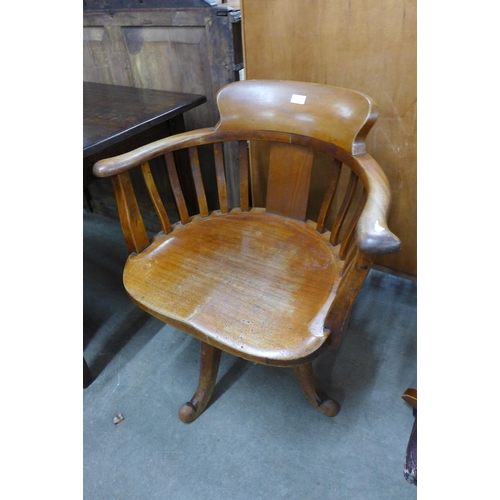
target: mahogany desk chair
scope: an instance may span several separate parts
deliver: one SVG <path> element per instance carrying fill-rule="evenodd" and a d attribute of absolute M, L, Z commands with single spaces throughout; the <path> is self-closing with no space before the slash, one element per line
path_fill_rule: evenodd
<path fill-rule="evenodd" d="M 199 384 L 192 399 L 180 407 L 179 418 L 184 422 L 193 421 L 202 413 L 209 401 L 215 384 L 222 350 L 250 361 L 281 367 L 293 367 L 303 392 L 313 407 L 329 417 L 339 412 L 339 404 L 321 392 L 314 382 L 311 362 L 329 345 L 338 346 L 349 311 L 376 255 L 400 251 L 400 241 L 388 228 L 386 220 L 390 203 L 390 190 L 387 179 L 377 162 L 365 151 L 365 138 L 377 118 L 376 106 L 369 97 L 358 92 L 324 85 L 299 82 L 250 80 L 229 84 L 220 90 L 217 97 L 220 119 L 216 126 L 184 133 L 162 139 L 123 155 L 99 161 L 94 167 L 96 177 L 112 177 L 123 231 L 130 255 L 124 269 L 124 285 L 132 301 L 155 317 L 201 340 L 201 360 Z M 268 142 L 268 181 L 265 207 L 250 207 L 248 149 L 258 142 Z M 316 151 L 329 157 L 330 170 L 323 201 L 314 222 L 306 219 L 312 167 Z M 148 238 L 128 171 L 136 167 L 140 169 L 162 228 L 152 239 Z M 184 148 L 188 151 L 200 213 L 189 216 L 176 168 L 174 153 Z M 156 157 L 164 158 L 180 221 L 171 224 L 151 172 L 149 162 Z M 219 206 L 208 209 L 200 167 L 198 146 L 212 145 Z M 236 168 L 239 174 L 239 207 L 229 207 L 226 172 Z M 239 146 L 239 165 L 225 164 L 223 142 L 236 141 Z M 325 226 L 332 208 L 338 208 L 329 229 Z"/>

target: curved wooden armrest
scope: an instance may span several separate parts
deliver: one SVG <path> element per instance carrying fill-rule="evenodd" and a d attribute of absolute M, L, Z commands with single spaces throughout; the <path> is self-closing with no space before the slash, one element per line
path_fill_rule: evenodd
<path fill-rule="evenodd" d="M 391 202 L 391 196 L 389 183 L 385 174 L 377 162 L 370 155 L 366 155 L 354 157 L 356 162 L 360 168 L 359 173 L 365 182 L 365 186 L 367 186 L 368 195 L 366 203 L 359 220 L 357 228 L 358 247 L 364 252 L 370 254 L 377 254 L 381 255 L 395 253 L 401 249 L 401 240 L 388 229 L 387 218 Z"/>
<path fill-rule="evenodd" d="M 371 218 L 370 223 L 364 224 L 360 223 L 358 227 L 358 245 L 360 249 L 367 254 L 382 255 L 396 253 L 401 249 L 402 244 L 398 237 L 391 232 L 387 227 L 385 219 L 375 217 L 375 224 L 372 223 L 373 218 Z"/>
<path fill-rule="evenodd" d="M 362 179 L 367 189 L 368 196 L 357 226 L 357 239 L 360 250 L 368 254 L 389 254 L 398 252 L 401 248 L 401 241 L 388 229 L 387 216 L 391 201 L 390 187 L 387 178 L 378 163 L 368 154 L 352 157 L 355 169 Z M 237 140 L 242 138 L 234 131 L 219 131 L 215 128 L 205 128 L 179 134 L 156 141 L 125 154 L 101 160 L 94 165 L 93 172 L 98 177 L 108 177 L 123 173 L 160 155 L 180 149 L 206 144 L 212 140 L 221 141 L 230 139 Z M 255 138 L 263 138 L 257 133 Z"/>
<path fill-rule="evenodd" d="M 169 151 L 198 145 L 206 135 L 214 133 L 214 128 L 205 128 L 179 134 L 161 139 L 124 154 L 98 161 L 93 168 L 93 173 L 98 177 L 109 177 L 126 171 Z"/>

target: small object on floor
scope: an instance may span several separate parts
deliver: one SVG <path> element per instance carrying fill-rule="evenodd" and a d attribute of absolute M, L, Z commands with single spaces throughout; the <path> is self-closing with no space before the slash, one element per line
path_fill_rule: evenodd
<path fill-rule="evenodd" d="M 416 389 L 407 389 L 402 397 L 404 401 L 411 405 L 414 410 L 415 419 L 409 440 L 406 452 L 404 468 L 404 476 L 407 481 L 412 484 L 417 485 L 417 413 L 416 415 L 417 407 L 417 393 Z"/>
<path fill-rule="evenodd" d="M 119 414 L 115 416 L 113 420 L 113 424 L 115 424 L 115 425 L 121 422 L 124 418 L 122 414 L 120 412 Z"/>

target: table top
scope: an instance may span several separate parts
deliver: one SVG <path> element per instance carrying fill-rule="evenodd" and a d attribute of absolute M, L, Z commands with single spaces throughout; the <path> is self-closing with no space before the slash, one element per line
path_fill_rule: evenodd
<path fill-rule="evenodd" d="M 177 116 L 207 101 L 206 97 L 202 95 L 148 89 L 84 82 L 83 87 L 83 146 L 84 158 Z"/>

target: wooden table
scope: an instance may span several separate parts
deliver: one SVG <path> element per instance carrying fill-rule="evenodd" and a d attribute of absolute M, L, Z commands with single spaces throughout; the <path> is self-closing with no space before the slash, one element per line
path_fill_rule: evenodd
<path fill-rule="evenodd" d="M 87 185 L 94 180 L 92 167 L 100 159 L 121 154 L 164 137 L 185 131 L 183 113 L 206 102 L 206 97 L 202 95 L 184 93 L 84 82 L 83 87 L 83 186 L 85 191 Z M 91 384 L 92 376 L 84 358 L 83 365 L 84 388 Z M 90 202 L 86 204 L 90 209 Z"/>
<path fill-rule="evenodd" d="M 92 166 L 100 159 L 121 154 L 158 139 L 185 131 L 183 113 L 206 102 L 206 97 L 202 95 L 174 92 L 83 82 L 83 149 L 84 171 L 83 179 L 84 187 L 93 180 Z"/>

